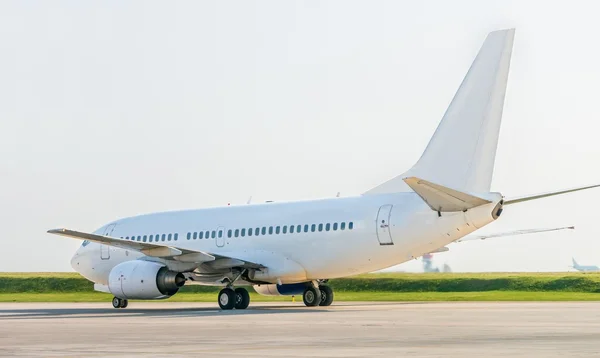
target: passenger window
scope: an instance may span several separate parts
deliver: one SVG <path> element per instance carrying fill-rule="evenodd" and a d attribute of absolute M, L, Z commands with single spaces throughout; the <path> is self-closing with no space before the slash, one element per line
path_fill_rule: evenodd
<path fill-rule="evenodd" d="M 262 227 L 261 233 L 262 235 L 266 235 L 266 227 Z"/>
<path fill-rule="evenodd" d="M 200 231 L 198 234 L 198 239 L 203 239 L 204 233 L 205 232 Z"/>
<path fill-rule="evenodd" d="M 165 241 L 166 237 L 166 235 L 164 234 L 162 234 L 162 239 L 161 237 L 162 241 Z"/>
<path fill-rule="evenodd" d="M 310 225 L 306 224 L 304 226 L 304 232 L 308 232 L 309 228 L 309 226 Z"/>
<path fill-rule="evenodd" d="M 260 228 L 256 228 L 254 234 L 256 236 L 258 236 L 260 232 Z"/>
<path fill-rule="evenodd" d="M 250 228 L 248 230 L 248 236 L 252 236 L 253 234 L 253 230 L 254 229 Z"/>
<path fill-rule="evenodd" d="M 312 224 L 311 227 L 311 232 L 315 232 L 316 230 L 316 224 Z"/>
<path fill-rule="evenodd" d="M 333 226 L 333 230 L 336 231 L 338 227 L 338 223 L 334 223 Z"/>
<path fill-rule="evenodd" d="M 187 240 L 190 240 L 191 238 L 191 234 L 189 231 L 187 234 Z"/>
<path fill-rule="evenodd" d="M 340 230 L 345 230 L 345 222 L 342 222 L 340 225 Z"/>
<path fill-rule="evenodd" d="M 239 235 L 239 229 L 235 229 L 234 236 L 237 238 Z"/>
<path fill-rule="evenodd" d="M 297 225 L 296 230 L 297 233 L 300 233 L 301 231 L 301 225 Z M 307 224 L 305 228 L 306 230 L 307 232 L 308 226 Z"/>
<path fill-rule="evenodd" d="M 353 222 L 349 222 L 348 227 L 349 230 L 352 230 L 353 228 Z"/>
<path fill-rule="evenodd" d="M 227 234 L 228 238 L 231 238 L 232 236 L 232 231 L 233 230 L 229 229 Z"/>
<path fill-rule="evenodd" d="M 244 228 L 242 229 L 241 230 L 241 236 L 244 237 L 245 237 L 245 233 L 246 229 Z"/>
<path fill-rule="evenodd" d="M 137 237 L 137 241 L 141 241 L 141 236 L 138 235 Z"/>
<path fill-rule="evenodd" d="M 194 241 L 195 240 L 197 239 L 197 232 L 194 232 L 192 237 Z M 188 240 L 189 238 L 189 232 L 188 234 Z"/>
<path fill-rule="evenodd" d="M 169 233 L 167 237 L 167 241 L 171 241 L 172 237 L 172 234 Z"/>
<path fill-rule="evenodd" d="M 290 225 L 289 231 L 290 233 L 294 233 L 295 225 Z"/>
<path fill-rule="evenodd" d="M 153 240 L 153 235 L 150 235 L 149 238 L 149 242 L 152 242 Z"/>
<path fill-rule="evenodd" d="M 282 229 L 282 233 L 285 234 L 287 233 L 287 226 L 283 226 Z"/>
<path fill-rule="evenodd" d="M 321 222 L 318 226 L 318 230 L 319 232 L 323 231 L 323 225 Z"/>
<path fill-rule="evenodd" d="M 271 225 L 268 230 L 270 236 L 271 235 L 273 234 L 273 228 Z"/>
<path fill-rule="evenodd" d="M 129 240 L 129 237 L 128 236 L 124 239 Z"/>
<path fill-rule="evenodd" d="M 209 239 L 210 235 L 210 232 L 209 231 L 205 231 L 204 237 L 205 239 Z"/>
<path fill-rule="evenodd" d="M 213 230 L 211 233 L 211 237 L 213 240 L 216 236 L 216 231 Z"/>
<path fill-rule="evenodd" d="M 147 237 L 145 234 L 143 237 L 143 242 L 146 242 L 147 241 Z"/>
<path fill-rule="evenodd" d="M 178 233 L 174 233 L 174 241 L 177 241 L 178 239 Z"/>
<path fill-rule="evenodd" d="M 278 234 L 280 233 L 280 226 L 277 226 L 275 230 L 275 233 Z"/>
<path fill-rule="evenodd" d="M 328 231 L 330 231 L 330 223 L 327 223 L 325 226 L 325 230 Z"/>

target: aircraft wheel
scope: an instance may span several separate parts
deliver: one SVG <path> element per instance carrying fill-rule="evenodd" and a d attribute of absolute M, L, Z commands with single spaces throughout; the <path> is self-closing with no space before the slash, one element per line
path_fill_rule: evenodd
<path fill-rule="evenodd" d="M 218 299 L 218 303 L 221 309 L 224 310 L 230 310 L 234 308 L 236 301 L 236 294 L 233 289 L 229 288 L 224 288 L 219 292 Z"/>
<path fill-rule="evenodd" d="M 332 288 L 326 285 L 320 285 L 319 288 L 321 295 L 321 302 L 318 304 L 321 306 L 330 306 L 332 303 L 334 298 L 334 294 Z"/>
<path fill-rule="evenodd" d="M 112 302 L 113 307 L 116 308 L 121 308 L 123 299 L 122 301 L 121 299 L 117 297 L 113 297 Z"/>
<path fill-rule="evenodd" d="M 311 307 L 317 306 L 320 304 L 321 300 L 321 290 L 317 289 L 313 287 L 315 286 L 309 285 L 305 290 L 303 294 L 303 301 L 306 306 Z"/>
<path fill-rule="evenodd" d="M 236 299 L 235 302 L 235 309 L 246 309 L 249 305 L 250 301 L 250 297 L 248 291 L 244 288 L 235 288 Z"/>
<path fill-rule="evenodd" d="M 126 308 L 128 305 L 128 301 L 127 299 L 123 299 L 121 300 L 121 304 L 120 308 Z"/>

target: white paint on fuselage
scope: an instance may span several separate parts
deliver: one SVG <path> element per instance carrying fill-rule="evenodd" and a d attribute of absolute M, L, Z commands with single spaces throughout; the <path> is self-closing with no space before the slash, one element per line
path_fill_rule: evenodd
<path fill-rule="evenodd" d="M 394 193 L 353 197 L 294 202 L 259 204 L 156 213 L 126 218 L 109 223 L 95 232 L 103 234 L 108 226 L 115 224 L 110 236 L 117 237 L 178 233 L 178 241 L 161 241 L 156 244 L 217 254 L 257 263 L 272 267 L 282 260 L 290 260 L 300 265 L 305 271 L 303 276 L 281 276 L 284 283 L 317 279 L 327 279 L 374 271 L 404 262 L 446 245 L 494 220 L 491 213 L 502 197 L 498 194 L 490 194 L 493 198 L 493 203 L 472 209 L 467 212 L 444 213 L 440 216 L 426 205 L 421 198 L 414 193 Z M 73 267 L 85 277 L 98 284 L 106 284 L 111 269 L 118 264 L 129 260 L 142 259 L 156 260 L 134 251 L 110 247 L 110 259 L 101 259 L 100 244 L 91 243 L 77 251 L 72 261 Z M 227 230 L 234 229 L 290 225 L 323 224 L 336 222 L 354 222 L 353 230 L 322 231 L 238 237 L 227 238 Z M 377 214 L 382 205 L 393 205 L 389 224 L 394 245 L 380 245 L 377 235 Z M 216 239 L 187 240 L 187 232 L 209 231 L 224 228 L 225 241 L 222 247 L 217 246 Z M 196 265 L 166 261 L 170 268 L 182 271 L 192 271 Z"/>

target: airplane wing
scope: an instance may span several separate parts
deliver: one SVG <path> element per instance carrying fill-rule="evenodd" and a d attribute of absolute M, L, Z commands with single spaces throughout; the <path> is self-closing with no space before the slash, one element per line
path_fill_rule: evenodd
<path fill-rule="evenodd" d="M 61 228 L 47 231 L 48 233 L 83 240 L 85 240 L 111 246 L 140 252 L 148 256 L 166 258 L 171 258 L 178 261 L 185 262 L 194 262 L 198 263 L 213 262 L 212 265 L 219 268 L 232 267 L 257 268 L 265 268 L 262 265 L 230 257 L 206 252 L 180 248 L 173 246 L 166 246 L 153 243 L 133 241 L 107 236 Z"/>
<path fill-rule="evenodd" d="M 576 227 L 572 226 L 567 226 L 569 227 L 548 228 L 532 229 L 518 230 L 500 233 L 491 234 L 485 235 L 468 235 L 454 242 L 459 242 L 481 240 L 485 240 L 490 238 L 494 238 L 508 236 L 514 236 L 519 235 L 536 233 L 553 231 L 568 230 L 572 230 Z"/>

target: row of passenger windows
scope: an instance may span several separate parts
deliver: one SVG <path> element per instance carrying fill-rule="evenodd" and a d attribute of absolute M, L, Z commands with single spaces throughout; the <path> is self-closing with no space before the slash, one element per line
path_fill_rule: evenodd
<path fill-rule="evenodd" d="M 131 236 L 121 237 L 121 239 L 131 240 L 134 241 L 148 242 L 171 241 L 177 241 L 178 239 L 178 234 L 176 233 L 172 234 L 171 233 L 167 234 L 145 235 Z"/>
<path fill-rule="evenodd" d="M 238 237 L 281 234 L 287 234 L 315 232 L 345 230 L 352 230 L 354 226 L 353 222 L 343 222 L 339 223 L 335 223 L 315 224 L 274 226 L 236 229 L 229 229 L 227 232 L 227 238 Z M 213 231 L 187 232 L 187 240 L 205 239 L 219 237 L 220 239 L 223 235 L 223 230 Z"/>

